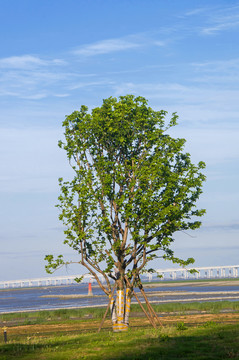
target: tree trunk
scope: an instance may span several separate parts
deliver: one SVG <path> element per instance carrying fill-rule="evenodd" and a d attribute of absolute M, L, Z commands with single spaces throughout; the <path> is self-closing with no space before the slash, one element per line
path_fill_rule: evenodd
<path fill-rule="evenodd" d="M 113 329 L 114 332 L 118 332 L 127 331 L 129 326 L 129 316 L 130 312 L 131 296 L 131 292 L 129 288 L 126 288 L 126 290 L 124 289 L 117 290 L 116 300 L 116 302 L 114 298 L 111 299 L 110 310 L 111 308 L 111 317 Z"/>
<path fill-rule="evenodd" d="M 111 316 L 113 331 L 117 331 L 117 320 L 116 309 L 115 300 L 112 296 L 111 301 L 110 308 L 111 312 Z"/>
<path fill-rule="evenodd" d="M 126 294 L 125 309 L 124 320 L 125 324 L 127 327 L 128 329 L 129 323 L 129 316 L 130 312 L 131 298 L 131 292 L 129 288 L 126 289 Z"/>

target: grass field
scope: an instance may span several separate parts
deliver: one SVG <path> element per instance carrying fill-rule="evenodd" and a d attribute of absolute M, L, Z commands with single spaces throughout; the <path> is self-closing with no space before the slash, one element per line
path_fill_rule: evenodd
<path fill-rule="evenodd" d="M 215 303 L 169 304 L 154 306 L 164 325 L 156 330 L 152 328 L 137 306 L 132 307 L 131 327 L 127 333 L 112 333 L 110 319 L 107 319 L 101 332 L 97 331 L 104 309 L 59 310 L 28 313 L 5 314 L 0 317 L 1 326 L 6 325 L 7 329 L 8 342 L 5 344 L 3 340 L 3 331 L 0 340 L 0 360 L 22 359 L 27 360 L 69 360 L 84 359 L 121 360 L 125 359 L 134 360 L 178 359 L 189 360 L 199 360 L 239 359 L 239 302 L 217 302 Z"/>
<path fill-rule="evenodd" d="M 99 308 L 89 308 L 69 309 L 65 309 L 31 312 L 24 312 L 4 314 L 0 314 L 0 326 L 4 326 L 4 322 L 11 322 L 23 325 L 38 324 L 48 321 L 63 321 L 73 319 L 79 320 L 90 319 L 101 319 L 106 309 L 100 306 Z M 234 311 L 239 311 L 239 301 L 218 301 L 216 302 L 208 302 L 176 303 L 154 304 L 153 307 L 157 313 L 163 314 L 173 312 L 171 313 L 183 314 L 189 311 L 214 313 L 216 314 L 223 310 Z M 143 314 L 139 305 L 132 304 L 131 309 L 131 314 L 137 313 L 137 315 Z"/>

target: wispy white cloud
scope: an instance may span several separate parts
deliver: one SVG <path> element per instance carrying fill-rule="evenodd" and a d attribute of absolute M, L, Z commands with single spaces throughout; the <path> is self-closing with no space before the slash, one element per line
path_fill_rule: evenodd
<path fill-rule="evenodd" d="M 139 83 L 123 82 L 114 86 L 115 91 L 115 95 L 121 95 L 127 93 L 139 94 L 143 94 L 146 98 L 162 100 L 160 101 L 164 103 L 166 98 L 168 105 L 171 101 L 170 102 L 170 98 L 174 103 L 176 105 L 180 104 L 184 106 L 197 105 L 204 105 L 209 111 L 213 104 L 229 104 L 232 102 L 235 104 L 234 100 L 239 97 L 239 89 L 231 89 L 227 90 L 218 88 L 214 88 L 212 84 L 209 88 L 209 86 L 198 86 L 192 83 L 189 85 L 183 84 L 179 82 L 177 83 L 170 82 L 166 83 Z M 227 105 L 225 109 L 229 109 Z"/>
<path fill-rule="evenodd" d="M 153 41 L 153 43 L 152 41 L 153 45 L 160 46 L 158 47 L 165 46 L 166 42 L 164 41 Z"/>
<path fill-rule="evenodd" d="M 18 68 L 24 69 L 29 67 L 30 66 L 42 66 L 46 65 L 45 61 L 44 61 L 37 57 L 29 55 L 25 55 L 21 56 L 14 56 L 0 59 L 0 68 L 14 68 L 14 69 Z"/>
<path fill-rule="evenodd" d="M 62 94 L 54 94 L 55 97 L 63 98 L 71 96 L 69 95 L 71 94 L 64 93 Z"/>
<path fill-rule="evenodd" d="M 139 48 L 145 46 L 164 46 L 165 42 L 162 40 L 156 40 L 148 34 L 137 34 L 133 35 L 130 35 L 126 37 L 122 38 L 105 39 L 91 44 L 87 44 L 80 47 L 72 51 L 75 55 L 90 56 L 94 56 L 104 54 L 109 54 L 115 52 L 120 52 L 133 49 Z"/>
<path fill-rule="evenodd" d="M 190 16 L 188 17 L 200 14 L 205 12 L 208 11 L 208 8 L 195 8 L 197 9 L 190 10 L 185 13 L 184 16 Z"/>
<path fill-rule="evenodd" d="M 28 69 L 34 67 L 46 66 L 51 65 L 62 65 L 66 63 L 62 60 L 58 59 L 48 60 L 44 60 L 39 57 L 31 55 L 23 55 L 21 56 L 14 56 L 0 59 L 0 68 L 15 69 Z"/>
<path fill-rule="evenodd" d="M 208 22 L 208 25 L 203 27 L 201 31 L 202 34 L 207 35 L 212 35 L 220 33 L 218 32 L 234 29 L 239 27 L 239 6 L 234 6 L 236 7 L 230 7 L 217 10 L 210 14 Z"/>
<path fill-rule="evenodd" d="M 69 87 L 70 90 L 75 90 L 85 88 L 99 86 L 107 86 L 115 84 L 113 83 L 115 82 L 105 79 L 97 81 L 92 81 L 86 82 L 78 81 L 78 82 L 71 85 Z"/>
<path fill-rule="evenodd" d="M 80 48 L 73 51 L 74 54 L 77 55 L 89 56 L 93 56 L 101 54 L 106 54 L 114 52 L 123 51 L 139 47 L 141 44 L 123 39 L 107 39 L 109 40 L 104 40 L 91 44 L 86 45 L 81 47 Z"/>
<path fill-rule="evenodd" d="M 50 59 L 46 60 L 39 56 L 26 55 L 4 58 L 0 58 L 0 97 L 5 97 L 32 100 L 39 100 L 50 97 L 57 97 L 62 98 L 70 96 L 71 91 L 73 90 L 96 85 L 107 85 L 108 81 L 103 81 L 99 80 L 93 81 L 81 81 L 84 79 L 98 77 L 93 73 L 79 73 L 78 66 L 72 62 L 70 68 L 68 61 L 55 59 Z"/>
<path fill-rule="evenodd" d="M 207 82 L 201 86 L 191 84 L 187 85 L 167 83 L 134 83 L 122 83 L 115 85 L 115 91 L 114 96 L 130 93 L 137 95 L 142 95 L 151 100 L 150 105 L 154 108 L 167 110 L 170 114 L 176 111 L 179 116 L 179 123 L 183 126 L 176 129 L 176 136 L 183 137 L 190 140 L 187 145 L 189 152 L 194 154 L 194 158 L 198 161 L 203 159 L 209 164 L 213 165 L 227 162 L 232 160 L 236 162 L 239 157 L 239 148 L 235 145 L 239 136 L 238 118 L 239 108 L 238 100 L 239 94 L 239 89 L 230 89 L 226 90 L 217 86 L 209 87 Z M 200 153 L 197 152 L 200 148 Z"/>
<path fill-rule="evenodd" d="M 43 99 L 47 97 L 47 94 L 45 93 L 36 93 L 34 94 L 17 94 L 17 98 L 18 97 L 22 99 L 35 100 L 39 100 Z"/>
<path fill-rule="evenodd" d="M 209 61 L 205 61 L 200 63 L 193 63 L 191 64 L 192 66 L 201 70 L 204 70 L 212 72 L 219 72 L 227 70 L 239 70 L 239 58 L 234 58 L 230 59 Z"/>
<path fill-rule="evenodd" d="M 49 67 L 44 64 L 44 68 L 31 67 L 27 67 L 25 63 L 26 68 L 14 68 L 4 69 L 0 67 L 0 97 L 13 97 L 21 99 L 28 99 L 39 100 L 51 96 L 55 96 L 62 93 L 65 97 L 66 92 L 67 94 L 66 85 L 70 79 L 75 78 L 74 74 L 65 73 L 63 69 L 52 69 L 50 65 Z M 61 90 L 59 92 L 59 86 L 61 86 Z"/>
<path fill-rule="evenodd" d="M 206 35 L 213 35 L 221 31 L 225 30 L 229 30 L 235 28 L 237 28 L 239 25 L 239 19 L 236 21 L 232 21 L 220 23 L 214 26 L 204 28 L 201 32 Z"/>
<path fill-rule="evenodd" d="M 223 5 L 210 2 L 206 6 L 188 10 L 178 15 L 177 18 L 182 19 L 182 22 L 177 22 L 171 27 L 165 27 L 164 31 L 170 32 L 175 34 L 177 38 L 182 37 L 188 36 L 188 34 L 197 34 L 208 36 L 217 35 L 222 32 L 225 31 L 237 29 L 239 26 L 239 5 L 231 6 L 228 4 Z"/>
<path fill-rule="evenodd" d="M 39 100 L 51 97 L 68 97 L 74 90 L 99 86 L 112 86 L 114 82 L 108 74 L 102 74 L 99 79 L 99 75 L 91 72 L 87 74 L 83 71 L 79 72 L 78 58 L 69 57 L 69 52 L 66 51 L 64 55 L 65 59 L 50 58 L 46 58 L 40 55 L 25 54 L 20 56 L 16 56 L 0 58 L 0 97 L 8 97 L 31 100 Z M 165 45 L 164 41 L 160 40 L 158 34 L 141 33 L 119 38 L 102 40 L 98 42 L 86 45 L 72 51 L 77 57 L 81 55 L 87 62 L 87 57 L 102 54 L 109 54 L 147 46 L 156 47 L 161 47 Z M 85 79 L 94 77 L 95 81 L 81 81 L 85 77 Z M 133 73 L 129 69 L 128 73 Z"/>
<path fill-rule="evenodd" d="M 239 229 L 239 224 L 237 223 L 226 224 L 216 223 L 218 224 L 205 225 L 202 229 L 202 231 L 208 231 L 206 230 L 217 231 L 238 231 Z"/>
<path fill-rule="evenodd" d="M 220 84 L 222 90 L 224 89 L 225 92 L 229 90 L 231 91 L 239 88 L 238 84 L 239 82 L 239 58 L 231 58 L 233 59 L 219 60 L 207 61 L 199 63 L 193 63 L 189 66 L 192 68 L 194 75 L 191 79 L 194 83 L 198 83 L 201 87 L 201 83 L 210 84 L 210 87 L 214 86 L 217 87 L 217 92 Z"/>
<path fill-rule="evenodd" d="M 58 95 L 58 91 L 54 91 L 53 86 L 60 81 L 62 82 L 67 81 L 69 74 L 65 74 L 65 65 L 67 65 L 66 61 L 58 59 L 44 59 L 41 57 L 27 54 L 25 55 L 0 58 L 0 96 L 13 97 L 21 99 L 36 100 L 40 100 L 50 96 L 55 96 L 54 92 Z"/>

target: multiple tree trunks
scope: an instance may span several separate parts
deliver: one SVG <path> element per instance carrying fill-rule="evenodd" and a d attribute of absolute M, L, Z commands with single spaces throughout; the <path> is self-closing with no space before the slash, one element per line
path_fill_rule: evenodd
<path fill-rule="evenodd" d="M 126 276 L 125 279 L 127 286 L 125 289 L 119 289 L 119 287 L 117 291 L 116 300 L 114 297 L 114 293 L 117 286 L 117 280 L 115 283 L 112 291 L 109 296 L 109 300 L 107 308 L 99 327 L 98 332 L 101 330 L 107 315 L 109 308 L 111 312 L 112 327 L 114 332 L 118 332 L 127 331 L 129 326 L 129 316 L 130 312 L 131 300 L 132 296 L 134 296 L 138 302 L 142 310 L 148 319 L 152 326 L 156 329 L 157 327 L 156 322 L 161 326 L 163 326 L 162 322 L 161 322 L 156 313 L 149 302 L 145 292 L 141 283 L 138 287 L 140 291 L 143 296 L 147 309 L 147 311 L 144 307 L 136 293 L 133 287 L 129 287 L 130 283 Z"/>
<path fill-rule="evenodd" d="M 130 303 L 131 305 L 130 289 L 128 287 L 124 293 L 124 290 L 119 290 L 117 291 L 116 300 L 110 295 L 111 299 L 110 306 L 111 311 L 111 315 L 113 330 L 115 332 L 127 331 L 128 329 L 129 323 Z"/>
<path fill-rule="evenodd" d="M 81 106 L 80 111 L 75 111 L 64 120 L 65 142 L 59 140 L 59 147 L 67 151 L 67 157 L 75 175 L 70 182 L 59 178 L 61 193 L 59 200 L 60 219 L 66 227 L 64 243 L 76 250 L 80 257 L 76 262 L 85 267 L 97 281 L 99 285 L 106 295 L 111 294 L 105 315 L 100 326 L 99 331 L 111 306 L 113 331 L 124 331 L 128 329 L 130 302 L 130 297 L 134 295 L 151 324 L 156 328 L 157 317 L 149 303 L 139 283 L 138 278 L 152 260 L 159 257 L 184 266 L 194 263 L 192 257 L 185 260 L 175 257 L 171 246 L 174 241 L 174 233 L 178 231 L 196 230 L 202 223 L 193 219 L 206 213 L 204 209 L 195 209 L 195 204 L 201 193 L 201 188 L 206 176 L 200 172 L 206 166 L 202 161 L 195 165 L 191 162 L 190 154 L 184 152 L 185 139 L 173 138 L 167 133 L 169 129 L 177 124 L 177 114 L 173 113 L 170 120 L 166 121 L 167 111 L 155 111 L 149 107 L 146 98 L 127 95 L 117 99 L 112 97 L 103 100 L 102 106 L 94 108 L 89 115 L 87 106 Z M 60 254 L 55 260 L 53 255 L 46 255 L 47 265 L 46 270 L 51 273 L 61 266 L 75 262 L 65 261 Z M 147 311 L 143 306 L 134 290 L 134 286 L 138 286 L 146 303 Z M 115 285 L 112 292 L 110 280 L 115 279 Z M 100 280 L 98 273 L 104 277 L 105 284 Z M 117 286 L 116 301 L 112 301 Z"/>

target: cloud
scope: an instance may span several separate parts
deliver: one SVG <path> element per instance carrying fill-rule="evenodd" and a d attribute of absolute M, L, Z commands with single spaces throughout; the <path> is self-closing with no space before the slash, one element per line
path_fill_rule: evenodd
<path fill-rule="evenodd" d="M 97 85 L 105 85 L 106 81 L 81 81 L 84 79 L 95 77 L 97 74 L 78 73 L 78 64 L 74 68 L 74 61 L 72 62 L 70 67 L 66 67 L 68 63 L 57 59 L 44 60 L 40 57 L 28 55 L 23 55 L 0 59 L 0 97 L 14 98 L 37 101 L 51 97 L 62 98 L 69 97 L 72 90 Z"/>
<path fill-rule="evenodd" d="M 20 98 L 20 99 L 39 100 L 51 96 L 66 96 L 67 90 L 65 86 L 69 81 L 68 80 L 76 77 L 71 73 L 66 73 L 60 69 L 51 68 L 51 66 L 45 66 L 44 64 L 44 68 L 27 67 L 18 68 L 4 69 L 0 67 L 0 96 Z M 59 84 L 61 84 L 61 89 L 59 92 Z"/>
<path fill-rule="evenodd" d="M 231 59 L 221 60 L 207 61 L 200 63 L 195 63 L 189 64 L 192 68 L 194 76 L 191 79 L 193 83 L 198 83 L 199 87 L 204 86 L 210 86 L 211 89 L 215 88 L 215 92 L 219 92 L 219 89 L 225 93 L 226 97 L 228 92 L 236 92 L 239 88 L 238 84 L 239 82 L 239 58 L 233 58 Z M 232 99 L 228 99 L 230 103 Z M 237 102 L 235 98 L 235 105 Z M 232 94 L 232 98 L 234 97 Z"/>
<path fill-rule="evenodd" d="M 46 62 L 37 57 L 29 55 L 24 55 L 22 56 L 14 56 L 0 59 L 0 68 L 12 68 L 16 69 L 17 68 L 24 69 L 29 67 L 30 66 L 45 66 L 46 64 Z"/>
<path fill-rule="evenodd" d="M 197 34 L 208 36 L 216 35 L 223 31 L 232 30 L 238 28 L 239 24 L 239 5 L 231 6 L 227 6 L 230 4 L 225 4 L 224 6 L 220 6 L 220 4 L 213 4 L 209 2 L 205 7 L 197 8 L 187 11 L 177 16 L 179 18 L 183 18 L 183 24 L 178 24 L 174 25 L 173 30 L 186 30 L 189 34 L 193 32 Z"/>
<path fill-rule="evenodd" d="M 20 95 L 20 94 L 17 96 L 23 99 L 36 100 L 42 99 L 47 97 L 47 94 L 45 93 L 35 93 L 37 94 L 29 95 Z"/>
<path fill-rule="evenodd" d="M 91 44 L 83 46 L 82 47 L 72 52 L 76 55 L 90 56 L 93 56 L 101 54 L 106 54 L 114 52 L 123 51 L 136 48 L 140 46 L 141 46 L 141 44 L 123 39 L 107 39 L 109 40 L 104 40 Z"/>
<path fill-rule="evenodd" d="M 72 51 L 68 60 L 69 52 L 64 55 L 67 61 L 55 58 L 46 58 L 29 54 L 18 56 L 0 58 L 0 97 L 9 97 L 37 101 L 51 97 L 62 98 L 71 96 L 71 91 L 83 88 L 92 88 L 96 86 L 112 86 L 114 82 L 109 78 L 109 74 L 105 74 L 106 78 L 103 77 L 99 78 L 99 74 L 93 73 L 86 74 L 83 69 L 81 74 L 79 70 L 78 56 L 82 55 L 87 63 L 87 57 L 102 54 L 108 54 L 149 46 L 157 48 L 164 46 L 164 42 L 158 37 L 158 34 L 135 34 L 123 38 L 107 39 L 83 46 L 73 51 L 77 58 L 72 56 Z M 83 78 L 92 78 L 96 79 L 93 81 L 82 81 Z"/>
<path fill-rule="evenodd" d="M 165 46 L 165 41 L 153 41 L 152 44 L 160 47 L 163 46 Z"/>
<path fill-rule="evenodd" d="M 25 55 L 0 58 L 0 97 L 12 97 L 29 100 L 40 100 L 50 96 L 63 97 L 67 96 L 65 88 L 63 91 L 59 91 L 58 83 L 65 84 L 74 76 L 71 72 L 65 72 L 66 61 L 54 58 L 50 59 L 45 59 L 41 57 L 27 54 Z"/>
<path fill-rule="evenodd" d="M 195 77 L 191 80 L 199 82 L 206 82 L 211 84 L 221 82 L 224 88 L 230 84 L 230 89 L 233 83 L 238 87 L 238 83 L 237 81 L 239 70 L 239 58 L 234 58 L 230 59 L 222 60 L 207 61 L 199 63 L 191 63 L 190 65 L 197 77 Z"/>
<path fill-rule="evenodd" d="M 84 82 L 79 82 L 79 81 L 73 85 L 73 84 L 69 86 L 70 91 L 71 90 L 75 90 L 84 88 L 91 87 L 91 88 L 97 86 L 106 86 L 113 85 L 114 83 L 114 82 L 107 80 L 98 80 L 100 81 Z"/>
<path fill-rule="evenodd" d="M 201 28 L 201 33 L 205 35 L 213 35 L 218 33 L 222 31 L 230 30 L 238 27 L 239 25 L 239 9 L 238 5 L 233 7 L 224 8 L 213 12 L 213 13 L 214 14 L 209 16 L 209 21 L 207 21 L 211 24 L 207 26 L 202 29 Z"/>
<path fill-rule="evenodd" d="M 173 111 L 178 111 L 178 104 L 180 107 L 201 106 L 206 110 L 203 111 L 213 111 L 215 106 L 216 113 L 220 113 L 216 109 L 220 109 L 220 112 L 224 112 L 224 116 L 227 112 L 227 119 L 228 117 L 228 110 L 236 109 L 237 100 L 239 96 L 239 89 L 227 89 L 214 87 L 213 84 L 202 86 L 198 86 L 198 84 L 191 83 L 190 85 L 183 84 L 179 82 L 177 83 L 164 82 L 158 83 L 142 83 L 124 82 L 115 84 L 114 88 L 115 90 L 115 95 L 121 95 L 127 93 L 131 93 L 144 96 L 152 101 L 160 100 L 160 104 L 168 103 L 167 104 L 173 103 L 176 109 Z M 195 110 L 194 112 L 194 117 L 198 118 Z M 201 121 L 208 119 L 204 116 Z M 232 103 L 234 107 L 230 107 Z M 224 111 L 222 109 L 225 104 Z"/>
<path fill-rule="evenodd" d="M 227 30 L 231 30 L 229 29 L 235 28 L 239 26 L 239 19 L 238 21 L 228 22 L 229 23 L 225 22 L 220 24 L 218 24 L 212 27 L 205 28 L 202 30 L 202 34 L 209 35 L 213 35 L 220 31 Z"/>
<path fill-rule="evenodd" d="M 184 16 L 188 16 L 188 17 L 200 14 L 206 12 L 204 11 L 208 11 L 208 8 L 197 8 L 190 11 L 187 11 L 184 15 Z"/>
<path fill-rule="evenodd" d="M 73 51 L 74 55 L 90 56 L 94 56 L 104 54 L 108 54 L 116 52 L 120 52 L 124 51 L 138 48 L 146 46 L 155 46 L 160 47 L 165 45 L 165 42 L 161 40 L 156 40 L 153 38 L 155 35 L 148 33 L 140 33 L 138 34 L 130 35 L 123 38 L 106 39 L 91 44 L 87 44 Z"/>
<path fill-rule="evenodd" d="M 176 111 L 179 116 L 179 125 L 169 132 L 175 137 L 181 137 L 187 139 L 185 150 L 192 154 L 193 162 L 197 162 L 201 160 L 205 161 L 208 167 L 207 171 L 210 178 L 215 176 L 212 172 L 214 168 L 220 166 L 220 171 L 215 181 L 218 181 L 218 176 L 222 174 L 222 168 L 227 166 L 227 177 L 233 176 L 234 180 L 238 170 L 233 165 L 239 159 L 239 148 L 236 144 L 238 143 L 239 131 L 238 121 L 239 105 L 237 100 L 239 96 L 239 89 L 234 89 L 228 90 L 220 87 L 208 86 L 208 83 L 202 86 L 198 86 L 198 84 L 183 85 L 179 83 L 123 83 L 115 85 L 115 92 L 114 96 L 130 93 L 137 95 L 142 95 L 151 101 L 148 103 L 155 109 L 163 109 L 168 111 L 170 117 L 171 113 Z M 225 179 L 219 179 L 224 183 Z"/>
<path fill-rule="evenodd" d="M 202 226 L 200 230 L 198 231 L 225 231 L 223 232 L 232 231 L 238 231 L 239 229 L 239 224 L 237 223 L 233 223 L 231 224 L 218 224 L 206 225 Z"/>
<path fill-rule="evenodd" d="M 55 59 L 48 61 L 42 59 L 38 57 L 30 55 L 24 55 L 20 56 L 14 56 L 0 59 L 0 68 L 15 69 L 28 69 L 34 67 L 46 66 L 51 65 L 62 65 L 65 63 L 64 61 L 59 59 Z"/>
<path fill-rule="evenodd" d="M 63 94 L 54 94 L 55 97 L 63 98 L 68 97 L 71 95 L 66 93 L 65 93 Z"/>

